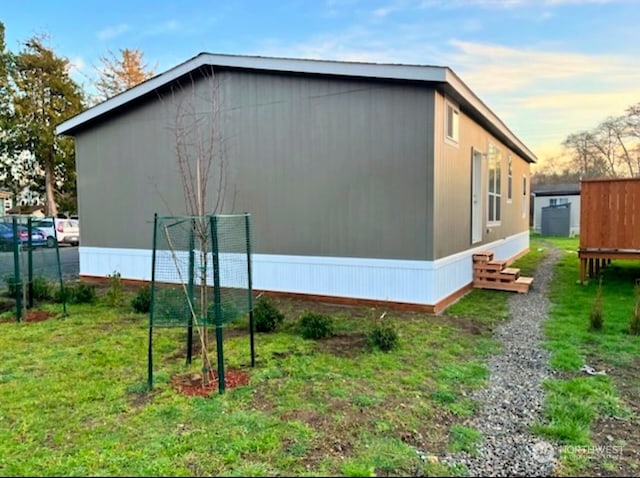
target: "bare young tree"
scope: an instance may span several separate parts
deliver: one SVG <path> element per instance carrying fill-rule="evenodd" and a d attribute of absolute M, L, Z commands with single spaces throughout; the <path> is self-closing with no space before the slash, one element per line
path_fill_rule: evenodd
<path fill-rule="evenodd" d="M 173 137 L 175 157 L 184 197 L 184 211 L 189 216 L 193 216 L 192 227 L 195 235 L 199 269 L 197 276 L 198 288 L 197 310 L 191 305 L 192 318 L 200 339 L 203 374 L 202 379 L 204 384 L 208 383 L 211 367 L 208 355 L 208 335 L 206 318 L 209 312 L 207 293 L 209 285 L 209 270 L 211 235 L 209 218 L 211 214 L 217 214 L 223 211 L 227 194 L 227 162 L 224 139 L 222 133 L 220 83 L 212 67 L 194 72 L 173 87 L 166 101 L 171 115 L 169 129 Z"/>

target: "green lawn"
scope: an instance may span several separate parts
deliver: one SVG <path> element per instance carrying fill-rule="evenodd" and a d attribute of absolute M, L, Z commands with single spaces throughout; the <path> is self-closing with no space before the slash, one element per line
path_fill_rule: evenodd
<path fill-rule="evenodd" d="M 5 476 L 174 475 L 372 475 L 459 474 L 463 472 L 423 458 L 467 447 L 476 433 L 458 425 L 476 406 L 466 397 L 475 388 L 483 386 L 487 379 L 486 357 L 497 349 L 490 330 L 496 319 L 440 316 L 388 311 L 385 320 L 393 320 L 400 335 L 399 349 L 387 353 L 371 350 L 366 345 L 366 335 L 374 320 L 386 311 L 379 309 L 337 307 L 291 300 L 276 301 L 286 317 L 281 329 L 274 334 L 256 334 L 257 365 L 251 370 L 246 322 L 232 325 L 225 341 L 226 367 L 248 371 L 251 377 L 249 385 L 205 398 L 184 396 L 173 388 L 170 381 L 173 375 L 200 371 L 197 364 L 185 367 L 184 331 L 173 328 L 157 329 L 154 335 L 155 387 L 151 393 L 146 392 L 148 318 L 134 313 L 128 304 L 132 292 L 121 307 L 110 306 L 103 291 L 95 305 L 69 305 L 69 317 L 57 317 L 41 322 L 0 322 L 0 474 Z M 295 326 L 300 313 L 307 309 L 328 313 L 335 319 L 336 337 L 318 342 L 302 339 Z M 495 293 L 493 298 L 481 291 L 501 319 L 505 317 L 507 293 Z M 464 297 L 458 308 L 475 299 Z"/>
<path fill-rule="evenodd" d="M 603 326 L 601 330 L 590 330 L 590 316 L 594 306 L 599 281 L 593 278 L 587 285 L 579 284 L 578 238 L 546 238 L 534 236 L 531 243 L 542 249 L 551 243 L 563 252 L 556 266 L 549 294 L 552 303 L 549 320 L 545 323 L 546 345 L 551 352 L 551 366 L 558 371 L 559 378 L 545 383 L 547 391 L 544 419 L 534 428 L 536 432 L 553 440 L 561 447 L 563 459 L 563 472 L 570 475 L 594 471 L 599 467 L 607 471 L 607 460 L 619 458 L 619 451 L 631 446 L 627 429 L 636 429 L 635 419 L 638 409 L 630 403 L 640 391 L 640 337 L 629 333 L 630 321 L 635 304 L 634 284 L 636 278 L 640 278 L 640 264 L 636 261 L 615 261 L 603 270 L 602 295 Z M 610 431 L 604 443 L 595 428 L 612 417 L 615 421 L 619 436 Z M 605 457 L 580 453 L 595 446 L 611 446 L 616 455 Z M 632 473 L 640 464 L 635 457 L 627 457 L 620 466 Z M 587 364 L 597 371 L 605 370 L 606 375 L 589 375 L 579 369 Z"/>
<path fill-rule="evenodd" d="M 200 371 L 197 363 L 185 367 L 185 331 L 173 328 L 157 329 L 154 335 L 154 391 L 146 391 L 148 319 L 128 306 L 133 293 L 128 291 L 122 306 L 113 307 L 104 288 L 94 305 L 68 305 L 69 315 L 40 322 L 0 322 L 0 476 L 32 476 L 127 475 L 131 476 L 272 475 L 461 475 L 465 469 L 447 467 L 432 457 L 460 450 L 473 451 L 481 438 L 476 430 L 463 426 L 464 419 L 475 411 L 476 404 L 468 398 L 472 390 L 487 385 L 486 358 L 500 349 L 491 335 L 493 328 L 508 317 L 507 303 L 510 293 L 475 289 L 440 316 L 370 308 L 344 307 L 293 300 L 275 301 L 286 318 L 278 332 L 256 336 L 257 364 L 251 369 L 246 319 L 226 329 L 225 354 L 227 368 L 244 370 L 251 376 L 249 385 L 205 398 L 184 396 L 171 386 L 172 376 Z M 514 265 L 530 276 L 552 243 L 563 250 L 550 291 L 552 307 L 545 329 L 553 367 L 561 374 L 548 382 L 545 415 L 534 431 L 562 445 L 581 446 L 600 443 L 594 433 L 602 418 L 615 416 L 624 430 L 637 411 L 625 398 L 640 391 L 638 368 L 639 338 L 627 333 L 633 302 L 633 278 L 640 275 L 633 263 L 616 263 L 605 271 L 603 286 L 604 330 L 589 332 L 589 316 L 598 283 L 578 284 L 577 239 L 561 240 L 532 236 L 531 252 Z M 329 314 L 335 321 L 336 336 L 318 342 L 301 338 L 296 321 L 306 309 Z M 400 333 L 399 349 L 386 353 L 369 349 L 365 338 L 375 320 L 385 311 Z M 594 465 L 587 457 L 565 452 L 561 472 L 567 474 L 591 471 Z M 610 433 L 616 446 L 627 446 L 639 436 Z M 586 363 L 609 372 L 607 376 L 590 376 L 578 370 Z M 618 465 L 606 459 L 598 465 L 606 471 Z M 628 458 L 625 470 L 634 471 L 634 461 Z M 45 307 L 59 313 L 59 304 Z"/>

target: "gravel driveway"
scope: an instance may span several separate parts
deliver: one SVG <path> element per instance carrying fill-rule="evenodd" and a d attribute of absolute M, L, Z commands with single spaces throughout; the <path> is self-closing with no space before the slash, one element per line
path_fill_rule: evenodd
<path fill-rule="evenodd" d="M 531 435 L 528 430 L 541 414 L 544 397 L 542 382 L 553 375 L 548 366 L 549 352 L 541 347 L 543 336 L 542 324 L 546 318 L 549 305 L 547 290 L 552 275 L 553 267 L 561 252 L 551 247 L 549 253 L 537 269 L 532 287 L 528 294 L 515 294 L 509 300 L 510 320 L 499 326 L 494 336 L 501 342 L 501 352 L 490 359 L 488 365 L 490 376 L 487 388 L 477 391 L 472 397 L 480 404 L 477 413 L 466 421 L 465 426 L 474 428 L 484 435 L 476 455 L 461 452 L 445 457 L 444 462 L 462 464 L 467 467 L 469 476 L 548 476 L 552 474 L 555 451 L 551 444 Z"/>

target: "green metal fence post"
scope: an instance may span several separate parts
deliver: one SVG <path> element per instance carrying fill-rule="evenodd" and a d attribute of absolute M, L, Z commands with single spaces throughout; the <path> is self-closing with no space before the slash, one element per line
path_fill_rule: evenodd
<path fill-rule="evenodd" d="M 221 302 L 220 283 L 219 256 L 218 233 L 218 218 L 212 215 L 211 220 L 212 248 L 213 268 L 214 290 L 214 304 L 216 329 L 217 363 L 219 390 L 220 394 L 224 393 L 225 389 L 224 364 L 223 339 L 223 322 Z"/>
<path fill-rule="evenodd" d="M 150 303 L 149 322 L 148 360 L 148 369 L 147 386 L 150 391 L 153 387 L 153 356 L 152 352 L 153 322 L 155 299 L 155 280 L 157 237 L 158 216 L 156 212 L 154 215 L 153 245 L 152 256 L 151 281 Z"/>
<path fill-rule="evenodd" d="M 250 337 L 251 366 L 255 368 L 255 346 L 254 339 L 255 329 L 253 311 L 252 283 L 251 246 L 251 238 L 250 215 L 249 213 L 245 213 L 245 232 L 246 246 L 247 262 L 248 284 L 248 301 L 249 315 Z"/>
<path fill-rule="evenodd" d="M 13 239 L 14 269 L 14 285 L 16 289 L 16 318 L 17 322 L 20 322 L 22 317 L 22 287 L 20 263 L 20 247 L 19 242 L 17 218 L 13 217 L 12 225 Z"/>
<path fill-rule="evenodd" d="M 189 260 L 188 299 L 192 305 L 194 304 L 195 292 L 195 281 L 194 277 L 195 273 L 195 234 L 197 225 L 195 219 L 191 219 L 191 227 L 189 239 Z M 192 308 L 190 306 L 187 325 L 187 353 L 186 364 L 192 364 L 193 342 L 193 315 Z"/>
<path fill-rule="evenodd" d="M 67 295 L 65 291 L 64 282 L 63 280 L 61 264 L 59 248 L 59 244 L 55 236 L 54 241 L 56 253 L 57 266 L 59 279 L 61 295 L 62 296 L 63 314 L 65 316 L 67 316 L 67 309 L 66 307 Z"/>
<path fill-rule="evenodd" d="M 33 296 L 33 253 L 32 230 L 33 232 L 32 223 L 32 219 L 30 216 L 27 220 L 28 247 L 27 251 L 28 265 L 28 309 L 33 308 L 34 297 Z"/>

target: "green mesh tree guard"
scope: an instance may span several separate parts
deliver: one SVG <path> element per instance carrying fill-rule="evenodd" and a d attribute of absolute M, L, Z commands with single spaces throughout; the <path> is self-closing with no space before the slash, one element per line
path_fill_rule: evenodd
<path fill-rule="evenodd" d="M 250 244 L 248 215 L 219 215 L 202 217 L 157 217 L 155 229 L 152 287 L 151 327 L 182 327 L 191 325 L 192 321 L 204 325 L 226 324 L 247 314 L 252 309 L 249 270 Z M 216 317 L 215 299 L 217 290 L 219 294 L 219 317 Z M 219 274 L 218 281 L 214 275 L 214 259 L 216 260 Z M 217 232 L 213 234 L 212 225 L 217 222 Z"/>
<path fill-rule="evenodd" d="M 218 356 L 218 374 L 222 392 L 224 388 L 222 341 L 222 328 L 229 323 L 249 314 L 251 339 L 251 364 L 255 364 L 253 336 L 250 214 L 227 215 L 164 217 L 156 216 L 154 224 L 149 345 L 149 387 L 152 387 L 152 331 L 154 327 L 185 327 L 187 331 L 187 362 L 191 361 L 193 327 L 215 327 Z"/>

